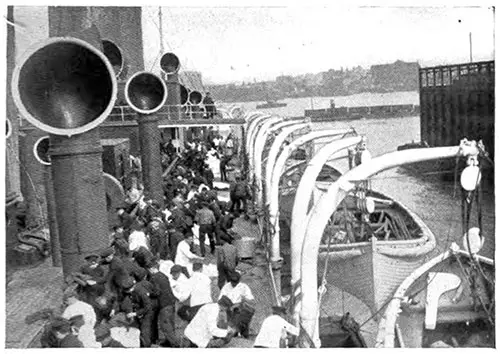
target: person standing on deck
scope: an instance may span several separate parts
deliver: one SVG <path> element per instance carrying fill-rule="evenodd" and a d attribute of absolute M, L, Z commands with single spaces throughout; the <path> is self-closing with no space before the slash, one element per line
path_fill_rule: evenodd
<path fill-rule="evenodd" d="M 249 334 L 249 326 L 255 311 L 255 300 L 251 290 L 247 284 L 240 282 L 241 276 L 237 271 L 234 271 L 229 273 L 229 282 L 223 286 L 220 292 L 219 299 L 226 295 L 234 304 L 232 308 L 233 312 L 232 317 L 230 321 L 237 330 L 243 337 L 248 338 Z"/>
<path fill-rule="evenodd" d="M 230 185 L 230 195 L 231 203 L 230 212 L 234 211 L 238 213 L 242 213 L 246 212 L 247 206 L 247 199 L 250 198 L 251 194 L 250 188 L 246 182 L 242 180 L 240 176 L 236 176 L 236 181 Z"/>
<path fill-rule="evenodd" d="M 231 159 L 234 153 L 233 148 L 234 150 L 234 142 L 233 138 L 232 133 L 230 133 L 227 138 L 224 145 L 225 147 L 224 156 L 228 158 L 229 161 Z"/>
<path fill-rule="evenodd" d="M 218 248 L 217 260 L 218 278 L 218 285 L 219 289 L 222 289 L 228 279 L 230 274 L 236 271 L 236 267 L 238 263 L 239 259 L 238 252 L 237 248 L 231 244 L 231 239 L 224 235 L 221 238 L 222 246 Z"/>
<path fill-rule="evenodd" d="M 265 319 L 262 324 L 260 331 L 255 340 L 253 347 L 256 348 L 285 348 L 286 340 L 288 333 L 298 337 L 299 329 L 286 321 L 286 310 L 284 307 L 274 306 L 272 308 L 273 314 Z"/>
<path fill-rule="evenodd" d="M 205 258 L 205 236 L 207 236 L 209 240 L 212 254 L 215 252 L 215 242 L 214 235 L 216 220 L 215 216 L 212 210 L 210 210 L 207 202 L 202 202 L 201 205 L 196 213 L 194 220 L 199 226 L 199 239 L 201 256 Z"/>
<path fill-rule="evenodd" d="M 206 92 L 206 94 L 202 102 L 205 107 L 207 114 L 207 118 L 211 119 L 214 118 L 215 113 L 215 107 L 214 102 L 210 94 L 210 92 Z"/>
<path fill-rule="evenodd" d="M 177 339 L 175 335 L 175 325 L 174 321 L 175 317 L 175 307 L 176 299 L 173 293 L 170 283 L 169 278 L 164 274 L 159 271 L 159 265 L 156 261 L 152 261 L 147 266 L 150 276 L 149 280 L 155 288 L 158 300 L 159 313 L 158 314 L 158 344 L 163 345 L 168 344 L 173 347 L 178 347 Z"/>
<path fill-rule="evenodd" d="M 220 156 L 220 161 L 219 166 L 220 170 L 221 180 L 223 182 L 227 182 L 227 179 L 226 168 L 228 160 L 227 159 L 225 156 Z"/>

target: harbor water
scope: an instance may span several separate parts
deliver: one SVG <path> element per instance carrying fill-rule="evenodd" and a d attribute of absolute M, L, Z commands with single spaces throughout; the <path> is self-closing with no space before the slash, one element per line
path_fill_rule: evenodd
<path fill-rule="evenodd" d="M 459 182 L 444 182 L 439 177 L 439 171 L 418 175 L 412 174 L 402 167 L 398 167 L 381 173 L 373 177 L 371 181 L 371 188 L 394 198 L 418 214 L 434 233 L 439 245 L 433 254 L 446 249 L 453 242 L 457 242 L 462 248 L 463 230 L 461 212 L 461 188 Z M 420 141 L 420 120 L 418 116 L 382 119 L 367 119 L 314 123 L 314 130 L 354 128 L 358 134 L 365 135 L 368 140 L 368 149 L 373 157 L 396 150 L 398 146 L 413 141 Z M 336 106 L 358 106 L 400 104 L 419 104 L 418 92 L 398 92 L 394 93 L 374 94 L 366 93 L 343 97 L 323 97 L 288 99 L 281 100 L 287 103 L 286 107 L 271 109 L 265 111 L 274 114 L 297 117 L 303 115 L 305 109 L 311 109 L 311 101 L 315 108 L 327 108 L 330 103 L 330 99 L 334 99 Z M 494 257 L 495 214 L 494 191 L 493 186 L 483 186 L 483 199 L 481 207 L 485 242 L 480 254 L 489 257 Z M 236 104 L 247 110 L 254 110 L 258 102 L 246 102 Z M 469 227 L 478 226 L 476 206 L 474 206 Z M 347 165 L 334 166 L 344 172 Z M 325 144 L 325 140 L 319 140 L 317 145 Z"/>

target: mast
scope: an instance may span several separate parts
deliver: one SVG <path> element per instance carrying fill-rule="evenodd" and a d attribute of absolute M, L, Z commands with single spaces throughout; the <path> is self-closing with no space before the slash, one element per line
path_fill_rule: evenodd
<path fill-rule="evenodd" d="M 159 8 L 158 14 L 159 18 L 159 28 L 160 46 L 160 55 L 163 55 L 164 53 L 163 38 L 163 28 L 162 13 L 162 9 L 160 5 Z M 165 74 L 162 69 L 161 73 L 161 77 L 164 81 L 165 79 Z"/>

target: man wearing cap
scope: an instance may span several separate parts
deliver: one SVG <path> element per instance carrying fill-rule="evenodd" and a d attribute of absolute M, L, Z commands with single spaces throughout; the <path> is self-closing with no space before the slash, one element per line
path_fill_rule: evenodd
<path fill-rule="evenodd" d="M 211 279 L 207 275 L 203 273 L 203 264 L 196 261 L 193 265 L 193 272 L 188 282 L 189 295 L 189 306 L 184 306 L 179 309 L 178 316 L 187 321 L 191 321 L 201 307 L 205 304 L 214 302 L 213 301 L 211 293 Z"/>
<path fill-rule="evenodd" d="M 72 273 L 75 280 L 79 285 L 78 290 L 81 299 L 95 308 L 97 307 L 96 299 L 104 294 L 105 290 L 106 274 L 106 270 L 99 263 L 99 255 L 92 254 L 85 257 L 85 264 L 81 266 L 78 272 Z"/>
<path fill-rule="evenodd" d="M 199 348 L 219 348 L 228 343 L 234 335 L 234 329 L 228 327 L 227 314 L 233 304 L 227 297 L 223 297 L 216 303 L 210 303 L 202 306 L 196 315 L 185 329 L 184 333 L 187 338 Z"/>
<path fill-rule="evenodd" d="M 211 248 L 211 253 L 214 253 L 215 249 L 214 228 L 216 221 L 214 214 L 208 207 L 208 203 L 202 201 L 201 205 L 196 213 L 194 220 L 199 226 L 199 237 L 201 257 L 205 257 L 205 236 L 208 236 Z"/>
<path fill-rule="evenodd" d="M 124 292 L 125 298 L 122 298 L 122 308 L 126 313 L 127 318 L 137 320 L 139 324 L 141 333 L 141 343 L 143 347 L 150 347 L 156 338 L 155 325 L 157 308 L 157 300 L 151 297 L 156 295 L 156 291 L 153 285 L 149 282 L 145 280 L 138 283 L 131 277 L 127 277 L 121 281 L 121 287 Z M 124 306 L 126 297 L 130 302 L 131 308 L 127 308 Z"/>
<path fill-rule="evenodd" d="M 251 290 L 247 284 L 240 282 L 241 276 L 237 271 L 231 271 L 229 274 L 229 282 L 222 287 L 219 297 L 226 296 L 233 302 L 233 315 L 231 319 L 240 334 L 246 338 L 249 336 L 249 325 L 255 312 L 255 300 Z"/>
<path fill-rule="evenodd" d="M 191 252 L 191 246 L 193 242 L 193 233 L 188 233 L 185 235 L 185 239 L 178 244 L 177 249 L 175 260 L 175 264 L 185 267 L 190 271 L 192 269 L 192 265 L 194 261 L 202 261 L 204 257 L 200 257 L 195 254 Z"/>
<path fill-rule="evenodd" d="M 297 336 L 299 333 L 299 329 L 286 321 L 286 310 L 284 307 L 274 306 L 272 308 L 273 314 L 265 319 L 262 324 L 260 331 L 255 340 L 254 345 L 255 348 L 283 348 L 286 346 L 280 343 L 285 342 L 288 333 Z"/>

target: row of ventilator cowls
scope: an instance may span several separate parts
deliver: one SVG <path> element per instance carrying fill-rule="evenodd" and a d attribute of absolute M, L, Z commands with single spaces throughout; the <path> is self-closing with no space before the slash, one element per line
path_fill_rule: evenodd
<path fill-rule="evenodd" d="M 51 164 L 63 271 L 66 275 L 79 267 L 83 256 L 98 252 L 107 246 L 107 240 L 101 236 L 107 234 L 106 203 L 102 173 L 101 146 L 98 127 L 110 115 L 118 96 L 117 77 L 122 76 L 123 62 L 119 48 L 109 41 L 102 41 L 97 27 L 93 26 L 84 31 L 61 37 L 52 37 L 31 47 L 20 59 L 13 72 L 11 86 L 13 98 L 21 116 L 34 126 L 49 134 Z M 154 73 L 142 71 L 133 74 L 127 81 L 123 92 L 128 105 L 138 113 L 139 134 L 146 145 L 140 149 L 149 151 L 149 145 L 156 148 L 157 112 L 165 103 L 170 93 L 167 87 L 172 77 L 176 77 L 180 64 L 174 53 L 166 53 L 159 64 L 167 76 L 167 82 Z M 161 165 L 148 175 L 146 170 L 145 184 L 155 185 L 157 179 L 161 180 Z M 157 155 L 151 152 L 149 156 Z"/>

